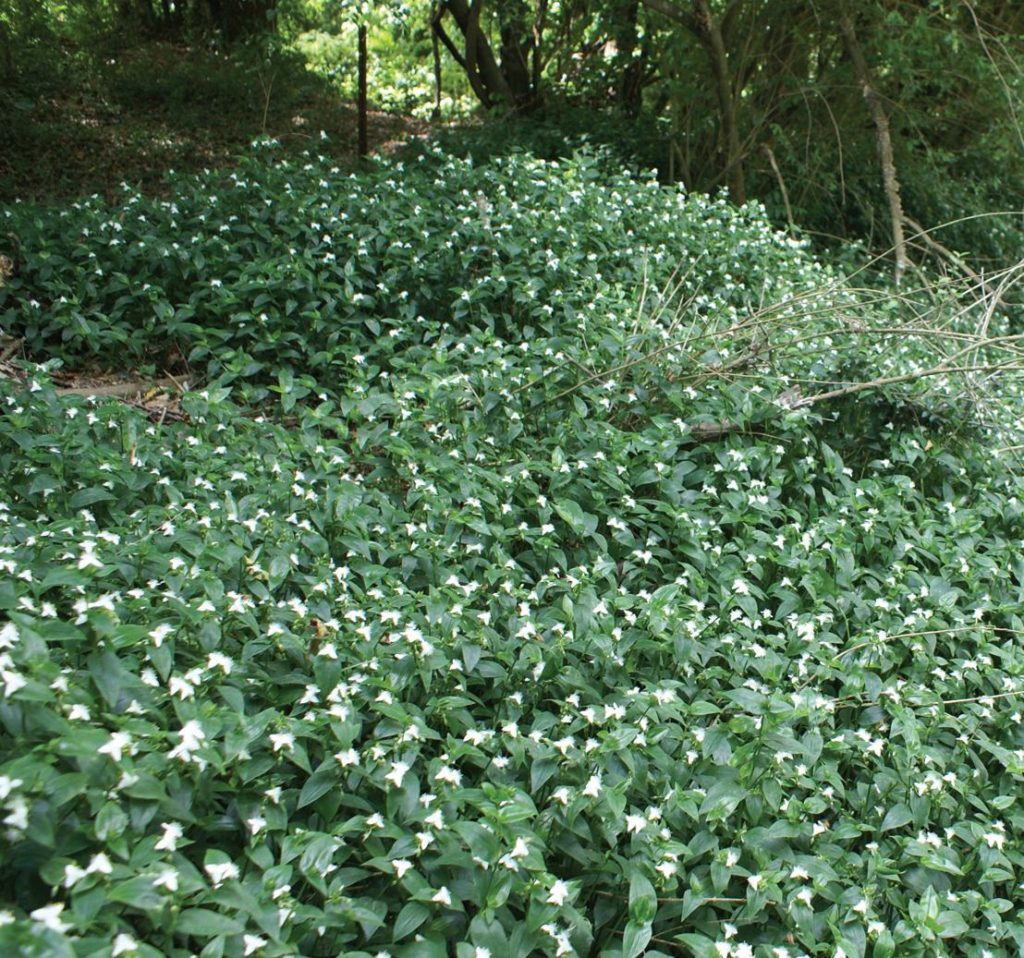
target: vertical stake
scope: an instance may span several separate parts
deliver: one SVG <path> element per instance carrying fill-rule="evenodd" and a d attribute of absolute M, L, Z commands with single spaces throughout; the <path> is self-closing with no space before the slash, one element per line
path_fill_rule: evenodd
<path fill-rule="evenodd" d="M 358 123 L 358 154 L 360 158 L 366 157 L 369 151 L 368 142 L 367 115 L 367 28 L 364 23 L 358 26 L 358 96 L 357 101 Z"/>

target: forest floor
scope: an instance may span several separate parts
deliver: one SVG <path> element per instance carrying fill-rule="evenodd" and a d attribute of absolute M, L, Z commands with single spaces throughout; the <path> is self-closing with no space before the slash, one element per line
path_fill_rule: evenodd
<path fill-rule="evenodd" d="M 258 136 L 275 137 L 287 151 L 298 154 L 311 148 L 348 166 L 357 161 L 357 115 L 355 106 L 294 62 L 269 63 L 249 54 L 227 56 L 201 47 L 152 42 L 108 58 L 70 57 L 47 77 L 28 77 L 0 94 L 0 202 L 21 200 L 45 203 L 98 193 L 111 199 L 124 183 L 148 193 L 163 192 L 165 174 L 226 166 Z M 408 116 L 377 110 L 372 105 L 367 119 L 371 152 L 385 152 L 427 130 L 427 124 Z"/>

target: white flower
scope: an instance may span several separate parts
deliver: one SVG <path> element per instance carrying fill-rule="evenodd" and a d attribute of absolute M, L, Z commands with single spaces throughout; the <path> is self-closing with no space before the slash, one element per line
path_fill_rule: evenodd
<path fill-rule="evenodd" d="M 529 848 L 528 844 L 524 838 L 518 837 L 512 850 L 509 854 L 514 859 L 519 859 L 527 857 L 529 853 Z"/>
<path fill-rule="evenodd" d="M 273 752 L 277 753 L 282 750 L 293 751 L 295 743 L 295 735 L 289 732 L 283 732 L 279 733 L 271 733 L 270 738 Z"/>
<path fill-rule="evenodd" d="M 133 953 L 138 950 L 138 944 L 132 936 L 126 933 L 120 933 L 116 937 L 113 943 L 111 953 L 112 958 L 116 958 L 122 954 Z"/>
<path fill-rule="evenodd" d="M 562 880 L 558 879 L 553 883 L 546 901 L 550 904 L 560 907 L 564 904 L 570 892 L 569 886 Z"/>
<path fill-rule="evenodd" d="M 95 553 L 95 542 L 88 540 L 84 540 L 81 545 L 82 553 L 78 561 L 77 567 L 80 571 L 90 567 L 98 568 L 102 568 L 103 564 L 99 559 Z"/>
<path fill-rule="evenodd" d="M 71 888 L 88 874 L 86 870 L 74 863 L 70 863 L 65 866 L 64 873 L 63 884 L 65 888 Z"/>
<path fill-rule="evenodd" d="M 449 783 L 457 787 L 461 785 L 462 779 L 462 775 L 460 771 L 448 765 L 443 765 L 434 776 L 435 780 Z"/>
<path fill-rule="evenodd" d="M 626 822 L 627 830 L 635 834 L 640 832 L 647 826 L 647 820 L 645 816 L 628 814 L 626 817 Z"/>
<path fill-rule="evenodd" d="M 154 887 L 164 887 L 169 891 L 173 892 L 178 890 L 178 873 L 176 869 L 172 868 L 168 868 L 161 871 L 153 880 Z"/>
<path fill-rule="evenodd" d="M 232 862 L 221 863 L 215 862 L 211 862 L 204 865 L 204 869 L 210 877 L 215 887 L 228 880 L 238 879 L 240 873 L 238 867 Z"/>
<path fill-rule="evenodd" d="M 748 886 L 755 891 L 757 891 L 763 880 L 763 876 L 759 874 L 749 875 L 747 879 Z"/>
<path fill-rule="evenodd" d="M 108 755 L 116 762 L 120 762 L 125 751 L 129 751 L 130 754 L 134 754 L 134 748 L 130 736 L 122 732 L 118 731 L 113 733 L 107 743 L 106 743 L 97 750 L 99 754 L 104 754 Z"/>
<path fill-rule="evenodd" d="M 14 648 L 17 643 L 19 638 L 17 629 L 13 622 L 7 622 L 0 630 L 0 649 L 7 649 Z"/>
<path fill-rule="evenodd" d="M 400 879 L 413 867 L 412 862 L 404 859 L 394 859 L 391 863 L 395 870 L 397 877 Z"/>
<path fill-rule="evenodd" d="M 161 824 L 164 834 L 154 847 L 158 850 L 173 852 L 176 850 L 178 841 L 183 837 L 183 827 L 180 823 L 174 822 L 170 822 Z"/>
<path fill-rule="evenodd" d="M 8 698 L 27 684 L 26 679 L 19 673 L 15 671 L 5 670 L 0 670 L 0 677 L 2 677 L 4 684 L 4 697 Z"/>
<path fill-rule="evenodd" d="M 267 940 L 259 936 L 244 933 L 243 938 L 244 956 L 249 956 L 266 946 Z"/>
<path fill-rule="evenodd" d="M 171 695 L 178 695 L 182 700 L 194 697 L 195 686 L 185 678 L 177 675 L 172 675 L 168 682 L 168 690 Z"/>
<path fill-rule="evenodd" d="M 447 886 L 442 886 L 432 897 L 432 901 L 443 905 L 447 907 L 450 907 L 452 903 L 451 895 Z"/>
<path fill-rule="evenodd" d="M 550 923 L 542 926 L 542 930 L 552 937 L 556 943 L 556 958 L 573 953 L 573 949 L 569 940 L 569 936 L 568 932 L 559 929 L 556 925 Z"/>
<path fill-rule="evenodd" d="M 678 864 L 673 861 L 664 861 L 655 866 L 655 869 L 667 880 L 677 873 L 678 869 Z"/>
<path fill-rule="evenodd" d="M 24 782 L 20 779 L 13 779 L 5 775 L 0 775 L 0 800 L 4 800 L 16 789 L 20 787 Z"/>
<path fill-rule="evenodd" d="M 86 869 L 88 873 L 98 873 L 108 875 L 112 873 L 112 865 L 108 856 L 104 852 L 99 852 L 93 857 Z"/>
<path fill-rule="evenodd" d="M 439 830 L 444 828 L 443 814 L 441 809 L 437 809 L 430 815 L 425 818 L 425 823 Z"/>
<path fill-rule="evenodd" d="M 601 777 L 598 773 L 591 776 L 583 790 L 583 794 L 590 797 L 597 797 L 600 793 L 602 785 Z"/>
<path fill-rule="evenodd" d="M 258 833 L 267 826 L 267 821 L 263 816 L 256 814 L 246 820 L 246 824 L 254 836 Z"/>
<path fill-rule="evenodd" d="M 8 814 L 3 820 L 3 824 L 9 825 L 14 829 L 23 831 L 28 828 L 29 803 L 24 797 L 19 795 L 12 798 L 8 803 L 6 807 Z"/>
<path fill-rule="evenodd" d="M 233 668 L 234 664 L 232 659 L 222 653 L 216 652 L 211 652 L 208 657 L 207 665 L 207 669 L 220 668 L 224 675 L 229 675 Z"/>
<path fill-rule="evenodd" d="M 30 918 L 50 929 L 62 934 L 73 926 L 60 918 L 65 906 L 62 902 L 50 905 L 41 907 L 34 910 L 30 913 Z"/>
<path fill-rule="evenodd" d="M 181 747 L 186 751 L 193 751 L 199 748 L 201 744 L 206 738 L 205 733 L 201 725 L 198 721 L 193 719 L 188 721 L 181 729 L 179 733 Z"/>
<path fill-rule="evenodd" d="M 393 783 L 396 788 L 401 786 L 401 783 L 405 775 L 410 769 L 409 765 L 401 761 L 391 762 L 391 771 L 385 775 L 385 779 Z"/>
<path fill-rule="evenodd" d="M 1006 835 L 995 831 L 983 834 L 983 839 L 990 848 L 996 848 L 1001 851 L 1003 849 L 1006 839 Z"/>

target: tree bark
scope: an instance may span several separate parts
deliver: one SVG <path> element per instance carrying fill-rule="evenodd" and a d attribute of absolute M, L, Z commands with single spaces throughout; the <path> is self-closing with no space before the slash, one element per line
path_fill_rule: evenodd
<path fill-rule="evenodd" d="M 438 33 L 435 28 L 431 33 L 433 61 L 434 84 L 435 88 L 434 105 L 432 112 L 432 119 L 436 120 L 440 119 L 441 113 L 442 91 L 442 75 Z"/>
<path fill-rule="evenodd" d="M 906 243 L 903 227 L 904 219 L 900 189 L 894 162 L 890 125 L 882 100 L 873 82 L 871 73 L 858 41 L 854 25 L 846 7 L 842 6 L 840 10 L 839 23 L 848 55 L 874 123 L 883 181 L 890 212 L 893 249 L 895 258 L 894 281 L 898 287 L 908 266 Z"/>
<path fill-rule="evenodd" d="M 532 31 L 533 40 L 532 47 L 532 61 L 531 74 L 532 88 L 535 94 L 540 90 L 542 73 L 544 62 L 542 54 L 543 36 L 546 24 L 548 7 L 548 0 L 539 0 L 537 12 Z"/>
<path fill-rule="evenodd" d="M 515 99 L 504 75 L 498 64 L 487 38 L 479 28 L 479 17 L 482 0 L 474 0 L 472 9 L 465 0 L 445 0 L 444 6 L 452 15 L 466 41 L 465 67 L 470 84 L 483 105 L 489 107 L 502 102 L 511 107 Z"/>
<path fill-rule="evenodd" d="M 618 83 L 618 97 L 621 108 L 627 115 L 634 116 L 639 114 L 641 107 L 642 80 L 644 67 L 643 58 L 635 56 L 639 36 L 638 27 L 639 0 L 627 0 L 619 7 L 618 14 L 620 18 L 615 38 L 616 50 L 616 58 L 621 67 Z"/>
<path fill-rule="evenodd" d="M 724 147 L 725 174 L 730 197 L 737 205 L 746 202 L 744 166 L 729 59 L 719 22 L 711 11 L 708 0 L 693 0 L 695 18 L 698 28 L 698 34 L 710 60 Z"/>
<path fill-rule="evenodd" d="M 745 186 L 744 154 L 739 132 L 738 116 L 729 59 L 720 23 L 712 11 L 708 0 L 692 0 L 693 13 L 681 8 L 670 0 L 642 0 L 645 6 L 682 26 L 694 35 L 706 52 L 710 63 L 722 142 L 723 172 L 732 201 L 739 204 L 746 201 Z M 735 16 L 741 0 L 733 0 L 727 11 L 728 15 Z"/>

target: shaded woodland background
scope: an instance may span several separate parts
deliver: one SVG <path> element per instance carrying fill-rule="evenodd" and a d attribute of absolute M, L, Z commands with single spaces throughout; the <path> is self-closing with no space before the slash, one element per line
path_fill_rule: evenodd
<path fill-rule="evenodd" d="M 367 28 L 370 52 L 371 144 L 377 148 L 423 130 L 428 119 L 441 122 L 458 149 L 480 155 L 521 147 L 552 158 L 586 139 L 609 147 L 626 167 L 656 168 L 661 178 L 700 192 L 724 189 L 734 201 L 761 200 L 777 223 L 828 240 L 854 240 L 880 252 L 895 246 L 901 274 L 910 260 L 970 254 L 978 268 L 1010 261 L 1020 255 L 1020 218 L 978 215 L 1016 209 L 1024 182 L 1020 109 L 1024 8 L 1015 4 L 958 0 L 896 0 L 871 4 L 837 0 L 600 0 L 492 0 L 359 4 L 318 0 L 13 0 L 0 11 L 0 196 L 42 198 L 113 188 L 122 179 L 156 189 L 164 170 L 217 165 L 262 133 L 304 150 L 326 130 L 334 155 L 353 157 L 357 30 Z M 917 234 L 957 220 L 926 239 Z"/>

